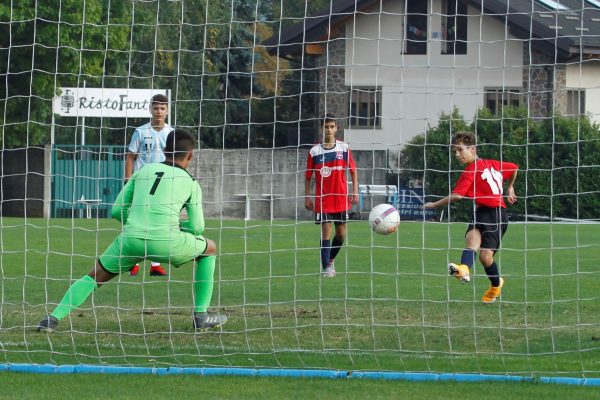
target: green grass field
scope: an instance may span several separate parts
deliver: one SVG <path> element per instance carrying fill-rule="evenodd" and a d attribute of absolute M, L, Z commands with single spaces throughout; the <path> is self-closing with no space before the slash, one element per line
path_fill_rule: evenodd
<path fill-rule="evenodd" d="M 217 241 L 219 250 L 213 305 L 231 317 L 221 331 L 194 333 L 191 324 L 191 263 L 170 271 L 169 278 L 122 276 L 100 289 L 50 336 L 34 331 L 38 322 L 60 299 L 71 281 L 90 271 L 96 257 L 120 230 L 118 223 L 110 220 L 30 219 L 2 218 L 0 269 L 1 282 L 0 363 L 106 364 L 163 367 L 170 366 L 334 369 L 343 370 L 511 374 L 533 376 L 600 377 L 600 240 L 600 224 L 511 224 L 497 259 L 506 282 L 501 301 L 487 306 L 479 300 L 489 284 L 479 264 L 469 285 L 462 285 L 446 275 L 446 262 L 457 260 L 463 245 L 464 224 L 403 222 L 398 235 L 372 236 L 365 221 L 350 222 L 347 243 L 335 262 L 339 274 L 334 280 L 319 277 L 318 227 L 309 222 L 275 221 L 209 221 L 206 236 Z"/>
<path fill-rule="evenodd" d="M 145 375 L 59 375 L 0 373 L 0 386 L 11 390 L 0 390 L 0 399 L 135 399 L 148 399 L 200 398 L 257 400 L 274 399 L 294 399 L 300 397 L 308 399 L 384 399 L 421 400 L 425 399 L 464 400 L 538 400 L 563 400 L 567 398 L 582 400 L 597 400 L 600 396 L 598 387 L 530 383 L 496 382 L 463 383 L 453 382 L 421 382 L 351 379 L 347 380 L 335 379 L 276 378 L 227 376 L 214 376 L 206 377 L 191 375 L 165 376 Z"/>

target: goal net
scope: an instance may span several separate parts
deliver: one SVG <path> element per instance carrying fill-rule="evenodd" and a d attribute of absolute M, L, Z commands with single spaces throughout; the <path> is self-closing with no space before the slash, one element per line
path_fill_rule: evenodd
<path fill-rule="evenodd" d="M 600 377 L 599 210 L 600 134 L 600 2 L 592 0 L 334 0 L 156 0 L 60 2 L 52 4 L 14 0 L 0 7 L 1 228 L 0 233 L 0 362 L 4 365 L 88 366 L 281 369 L 285 371 L 335 371 L 596 378 Z M 37 332 L 38 322 L 54 310 L 69 287 L 91 271 L 100 255 L 121 231 L 122 223 L 110 218 L 112 205 L 123 186 L 126 168 L 133 132 L 152 119 L 150 98 L 158 93 L 168 97 L 168 125 L 193 132 L 198 144 L 188 170 L 202 187 L 206 237 L 216 241 L 218 252 L 210 311 L 229 316 L 226 325 L 202 332 L 193 329 L 194 262 L 176 268 L 163 263 L 167 276 L 151 275 L 150 259 L 141 264 L 138 275 L 121 274 L 97 289 L 49 334 Z M 506 201 L 510 224 L 494 257 L 504 284 L 497 300 L 487 305 L 481 300 L 491 283 L 477 258 L 467 285 L 448 275 L 448 263 L 461 263 L 467 226 L 474 212 L 472 199 L 424 210 L 422 205 L 449 196 L 464 168 L 450 145 L 453 134 L 463 131 L 475 133 L 478 157 L 518 164 L 515 205 Z M 357 193 L 345 223 L 346 235 L 334 261 L 336 277 L 322 275 L 322 231 L 304 200 L 315 195 L 315 182 L 333 171 L 319 168 L 306 191 L 307 161 L 312 145 L 328 141 L 322 126 L 326 113 L 336 120 L 337 139 L 348 144 L 356 165 L 358 189 L 346 173 L 350 194 Z M 392 203 L 402 215 L 398 231 L 388 235 L 374 234 L 367 221 L 370 210 L 379 203 Z M 333 153 L 330 162 L 344 160 L 344 152 Z"/>

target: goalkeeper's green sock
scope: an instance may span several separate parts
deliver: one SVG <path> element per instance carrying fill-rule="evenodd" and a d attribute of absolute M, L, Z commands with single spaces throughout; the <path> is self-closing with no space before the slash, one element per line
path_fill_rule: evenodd
<path fill-rule="evenodd" d="M 194 308 L 195 312 L 206 312 L 210 304 L 212 296 L 214 281 L 214 273 L 216 261 L 216 256 L 206 256 L 199 258 L 196 262 L 193 287 L 195 302 L 195 306 Z"/>
<path fill-rule="evenodd" d="M 51 315 L 60 320 L 67 316 L 72 310 L 80 306 L 98 286 L 94 278 L 86 275 L 73 283 L 64 296 Z"/>

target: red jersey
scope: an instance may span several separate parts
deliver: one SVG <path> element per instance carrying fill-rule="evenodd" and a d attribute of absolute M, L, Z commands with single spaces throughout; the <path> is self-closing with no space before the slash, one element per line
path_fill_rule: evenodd
<path fill-rule="evenodd" d="M 474 199 L 476 205 L 494 208 L 499 207 L 507 208 L 503 198 L 504 181 L 511 177 L 519 168 L 516 164 L 509 162 L 503 162 L 496 160 L 477 159 L 474 163 L 468 165 L 461 174 L 452 192 L 462 196 Z"/>
<path fill-rule="evenodd" d="M 346 171 L 349 170 L 353 171 L 357 169 L 348 145 L 342 141 L 336 140 L 335 146 L 330 149 L 326 149 L 320 144 L 313 146 L 308 154 L 305 177 L 309 181 L 315 174 L 316 185 L 314 206 L 317 213 L 338 213 L 347 211 L 352 208 L 348 194 L 347 179 Z"/>

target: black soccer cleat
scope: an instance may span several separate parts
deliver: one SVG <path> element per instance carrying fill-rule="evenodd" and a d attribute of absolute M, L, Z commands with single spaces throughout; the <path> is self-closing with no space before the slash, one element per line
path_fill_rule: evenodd
<path fill-rule="evenodd" d="M 194 329 L 201 331 L 205 331 L 211 329 L 219 327 L 226 323 L 228 319 L 225 315 L 217 314 L 209 314 L 205 312 L 194 312 L 193 325 Z"/>
<path fill-rule="evenodd" d="M 59 320 L 53 316 L 49 315 L 39 323 L 37 329 L 38 332 L 42 332 L 51 333 L 55 331 L 59 323 Z"/>

